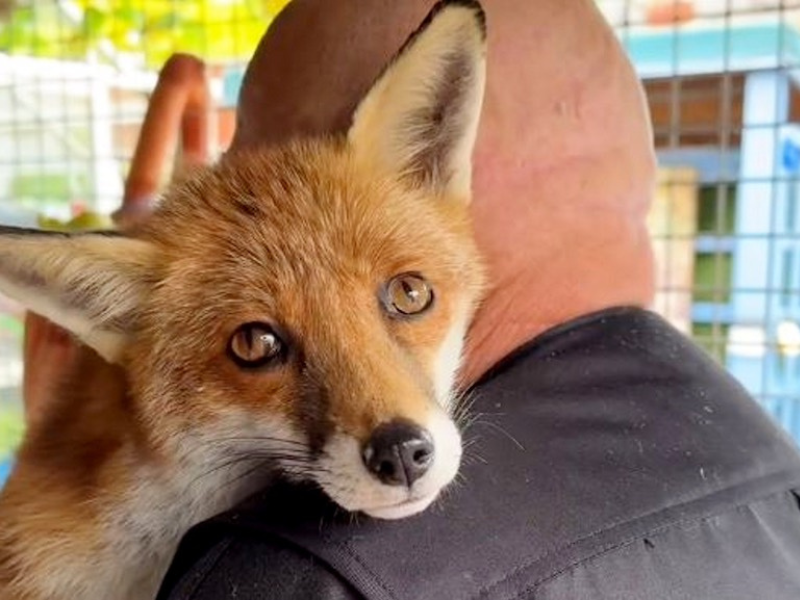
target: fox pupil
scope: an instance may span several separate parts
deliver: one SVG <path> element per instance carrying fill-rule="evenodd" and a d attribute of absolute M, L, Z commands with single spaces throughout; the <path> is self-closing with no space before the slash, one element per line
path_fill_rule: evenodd
<path fill-rule="evenodd" d="M 283 342 L 270 326 L 260 323 L 249 323 L 239 327 L 233 335 L 229 343 L 229 353 L 235 362 L 240 366 L 249 368 L 262 366 L 278 358 L 282 355 L 284 348 Z"/>
<path fill-rule="evenodd" d="M 412 316 L 423 312 L 431 306 L 433 299 L 433 290 L 424 278 L 416 274 L 408 273 L 396 277 L 387 284 L 386 292 L 387 297 L 386 307 L 390 312 L 400 316 Z"/>

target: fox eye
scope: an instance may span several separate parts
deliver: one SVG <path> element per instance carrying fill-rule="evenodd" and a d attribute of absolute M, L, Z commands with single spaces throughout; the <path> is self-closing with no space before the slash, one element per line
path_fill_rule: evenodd
<path fill-rule="evenodd" d="M 279 335 L 267 324 L 255 322 L 242 325 L 236 330 L 230 339 L 228 346 L 228 352 L 234 362 L 242 368 L 255 368 L 264 366 L 282 359 L 285 354 L 285 344 Z"/>
<path fill-rule="evenodd" d="M 425 279 L 418 274 L 406 273 L 392 278 L 385 286 L 382 296 L 383 307 L 391 314 L 401 316 L 409 316 L 422 313 L 432 305 L 434 297 L 433 290 Z"/>

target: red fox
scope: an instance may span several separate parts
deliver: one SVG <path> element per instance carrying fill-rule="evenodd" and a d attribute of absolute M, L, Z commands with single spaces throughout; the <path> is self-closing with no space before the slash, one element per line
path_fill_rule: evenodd
<path fill-rule="evenodd" d="M 169 188 L 149 221 L 130 233 L 65 234 L 0 228 L 0 291 L 72 332 L 87 346 L 70 379 L 62 383 L 48 413 L 28 430 L 13 472 L 0 498 L 0 599 L 5 600 L 143 600 L 153 598 L 180 538 L 193 524 L 225 510 L 279 476 L 315 483 L 341 507 L 386 520 L 410 516 L 428 507 L 457 474 L 463 449 L 454 416 L 454 381 L 467 328 L 485 287 L 482 263 L 474 243 L 468 211 L 471 189 L 471 158 L 481 111 L 485 76 L 485 20 L 477 1 L 449 0 L 439 3 L 359 103 L 347 135 L 231 153 L 214 165 Z"/>

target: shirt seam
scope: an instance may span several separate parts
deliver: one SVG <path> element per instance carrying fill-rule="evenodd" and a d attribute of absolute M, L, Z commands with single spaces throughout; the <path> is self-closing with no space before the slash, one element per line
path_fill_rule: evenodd
<path fill-rule="evenodd" d="M 393 591 L 363 560 L 361 556 L 351 547 L 349 543 L 345 541 L 346 542 L 335 542 L 336 546 L 342 548 L 359 566 L 380 588 L 387 596 L 389 598 L 393 600 L 398 600 L 398 596 Z"/>
<path fill-rule="evenodd" d="M 227 539 L 220 542 L 214 550 L 214 554 L 207 563 L 200 576 L 187 590 L 187 599 L 195 598 L 199 589 L 208 579 L 210 575 L 221 559 L 229 550 L 233 540 Z"/>

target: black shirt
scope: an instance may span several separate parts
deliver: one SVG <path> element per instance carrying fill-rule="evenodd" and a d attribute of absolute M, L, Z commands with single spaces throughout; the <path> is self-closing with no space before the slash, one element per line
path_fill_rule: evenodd
<path fill-rule="evenodd" d="M 800 460 L 795 447 L 736 382 L 697 347 L 658 316 L 640 309 L 615 309 L 578 319 L 541 335 L 493 368 L 473 389 L 475 422 L 465 437 L 476 441 L 467 449 L 462 481 L 423 514 L 400 521 L 382 522 L 343 514 L 317 491 L 277 485 L 232 512 L 194 529 L 184 540 L 159 597 L 173 600 L 370 599 L 391 600 L 522 599 L 561 600 L 644 599 L 797 600 L 800 596 Z"/>

